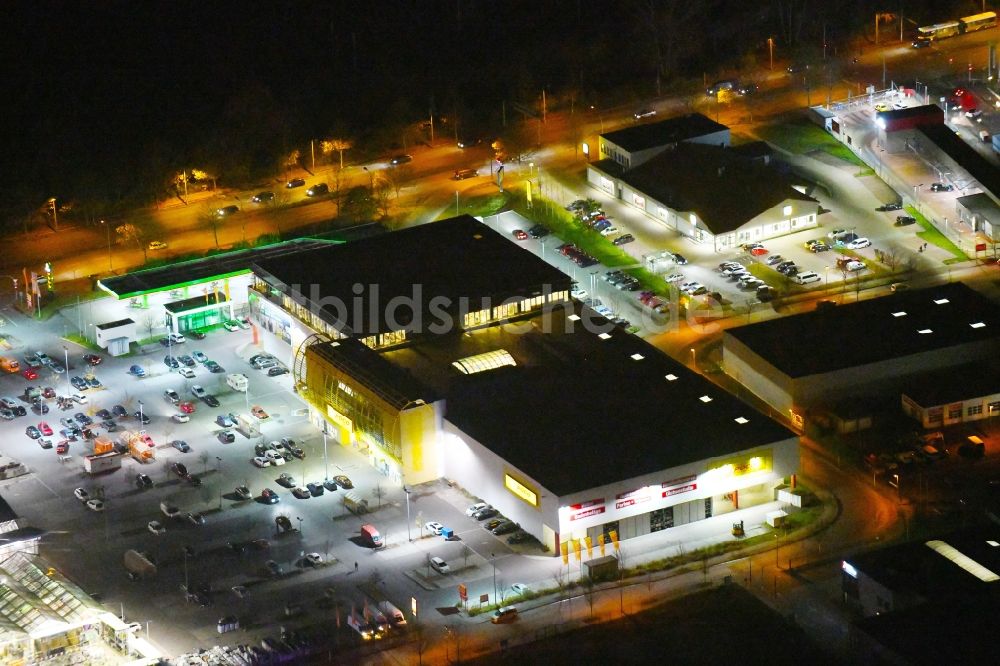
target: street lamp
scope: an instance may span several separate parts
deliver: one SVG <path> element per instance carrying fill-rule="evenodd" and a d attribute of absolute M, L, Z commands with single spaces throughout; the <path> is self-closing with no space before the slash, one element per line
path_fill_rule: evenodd
<path fill-rule="evenodd" d="M 138 402 L 139 410 L 139 418 L 140 426 L 142 425 L 143 419 L 143 403 L 140 399 Z"/>
<path fill-rule="evenodd" d="M 697 370 L 696 353 L 696 352 L 695 348 L 690 348 L 689 350 L 691 354 L 692 358 L 692 364 L 693 368 Z"/>
<path fill-rule="evenodd" d="M 493 566 L 493 576 L 494 598 L 494 603 L 498 604 L 497 596 L 496 575 L 495 554 L 491 552 L 491 562 Z"/>
<path fill-rule="evenodd" d="M 109 268 L 109 272 L 113 270 L 112 255 L 111 248 L 110 225 L 104 220 L 100 220 L 100 224 L 106 228 L 108 250 Z"/>
<path fill-rule="evenodd" d="M 58 232 L 58 220 L 57 213 L 56 198 L 52 197 L 46 202 L 51 208 L 53 218 L 54 230 Z"/>
<path fill-rule="evenodd" d="M 374 189 L 373 177 L 373 173 L 369 170 L 367 166 L 363 166 L 363 170 L 369 175 L 370 181 L 370 190 L 373 191 Z"/>
<path fill-rule="evenodd" d="M 68 355 L 68 348 L 63 344 L 64 354 L 64 362 L 67 380 L 69 382 L 69 378 Z"/>
<path fill-rule="evenodd" d="M 326 425 L 324 422 L 322 433 L 323 437 L 324 451 L 324 482 L 329 481 L 328 468 L 327 441 Z"/>
<path fill-rule="evenodd" d="M 302 532 L 302 525 L 303 519 L 300 517 L 296 517 L 296 521 L 297 520 L 299 524 L 299 528 L 300 536 L 301 538 Z"/>
<path fill-rule="evenodd" d="M 773 38 L 769 37 L 767 41 L 768 41 L 769 53 L 769 69 L 773 71 L 773 48 L 774 42 Z"/>
<path fill-rule="evenodd" d="M 409 496 L 411 491 L 404 485 L 403 490 L 405 494 L 406 503 L 407 523 L 407 528 L 408 542 L 412 542 L 411 534 L 410 529 L 410 500 Z"/>

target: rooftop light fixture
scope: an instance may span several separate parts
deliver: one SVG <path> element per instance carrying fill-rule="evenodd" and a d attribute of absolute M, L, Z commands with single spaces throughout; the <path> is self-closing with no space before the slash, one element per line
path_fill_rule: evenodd
<path fill-rule="evenodd" d="M 739 424 L 745 424 L 749 422 L 749 420 L 744 417 L 740 416 L 741 417 L 736 417 L 734 420 Z"/>
<path fill-rule="evenodd" d="M 568 318 L 571 321 L 579 321 L 581 318 L 576 313 L 569 315 Z"/>
<path fill-rule="evenodd" d="M 669 381 L 675 381 L 679 378 L 677 376 L 671 373 L 664 376 Z"/>
<path fill-rule="evenodd" d="M 904 311 L 900 311 L 892 313 L 892 316 L 897 318 L 902 317 L 907 315 L 908 314 Z"/>
<path fill-rule="evenodd" d="M 949 303 L 949 300 L 946 298 L 943 298 L 934 300 L 934 304 L 940 305 Z"/>
<path fill-rule="evenodd" d="M 956 565 L 984 582 L 995 582 L 1000 580 L 1000 576 L 981 564 L 945 542 L 940 540 L 934 540 L 924 543 L 930 548 Z"/>
<path fill-rule="evenodd" d="M 932 329 L 921 329 L 917 331 L 920 334 L 928 334 L 932 333 Z"/>
<path fill-rule="evenodd" d="M 599 338 L 603 340 L 607 340 L 611 338 L 612 337 L 609 333 L 605 332 L 603 332 L 598 335 Z"/>
<path fill-rule="evenodd" d="M 699 400 L 706 404 L 712 401 L 713 400 L 710 396 L 706 395 L 704 395 L 699 398 Z"/>
<path fill-rule="evenodd" d="M 631 355 L 632 359 L 637 361 L 645 359 L 643 355 L 639 353 L 635 353 Z"/>
<path fill-rule="evenodd" d="M 985 323 L 983 322 L 975 322 L 970 324 L 970 327 L 976 329 L 985 327 Z"/>

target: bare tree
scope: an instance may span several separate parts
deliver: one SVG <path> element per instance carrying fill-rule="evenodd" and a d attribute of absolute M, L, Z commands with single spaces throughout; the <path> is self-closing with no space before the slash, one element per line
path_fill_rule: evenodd
<path fill-rule="evenodd" d="M 373 201 L 378 211 L 383 218 L 387 218 L 389 214 L 390 198 L 393 187 L 386 177 L 379 177 L 374 180 L 374 188 L 372 194 Z"/>
<path fill-rule="evenodd" d="M 130 223 L 115 226 L 115 232 L 118 244 L 127 245 L 134 242 L 143 253 L 144 263 L 149 259 L 147 254 L 148 248 L 144 241 L 145 237 L 143 230 L 134 224 Z"/>
<path fill-rule="evenodd" d="M 889 249 L 881 253 L 881 260 L 891 271 L 895 272 L 897 268 L 902 264 L 906 255 L 898 246 L 890 246 Z"/>
<path fill-rule="evenodd" d="M 211 228 L 216 246 L 218 249 L 220 246 L 218 235 L 218 227 L 221 220 L 215 210 L 206 204 L 199 212 L 197 219 L 199 225 L 206 228 Z"/>
<path fill-rule="evenodd" d="M 154 313 L 147 313 L 140 322 L 143 330 L 147 332 L 147 339 L 153 338 L 153 330 L 159 327 L 160 321 Z"/>
<path fill-rule="evenodd" d="M 581 584 L 584 589 L 584 593 L 588 601 L 590 609 L 590 615 L 593 619 L 595 588 L 595 581 L 588 575 L 581 578 Z"/>
<path fill-rule="evenodd" d="M 377 483 L 375 487 L 372 490 L 372 496 L 378 500 L 378 508 L 381 508 L 381 502 L 383 498 L 386 494 L 386 490 L 382 488 L 380 483 Z"/>
<path fill-rule="evenodd" d="M 467 545 L 463 543 L 462 549 L 463 565 L 466 569 L 468 566 L 468 558 L 472 555 L 474 551 Z"/>
<path fill-rule="evenodd" d="M 383 171 L 383 175 L 386 182 L 391 188 L 398 202 L 401 188 L 405 183 L 413 178 L 413 168 L 408 164 L 403 164 Z"/>
<path fill-rule="evenodd" d="M 207 474 L 207 466 L 210 456 L 208 452 L 203 451 L 199 454 L 198 459 L 203 465 L 203 474 Z"/>

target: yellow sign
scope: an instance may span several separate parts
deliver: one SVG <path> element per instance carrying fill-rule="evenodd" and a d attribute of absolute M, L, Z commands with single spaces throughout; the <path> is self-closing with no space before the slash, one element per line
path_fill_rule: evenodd
<path fill-rule="evenodd" d="M 329 405 L 327 405 L 327 416 L 333 423 L 348 431 L 353 431 L 353 423 L 348 417 L 342 414 Z"/>
<path fill-rule="evenodd" d="M 511 492 L 526 502 L 533 506 L 538 507 L 537 493 L 533 491 L 509 475 L 505 473 L 504 483 L 505 487 Z"/>
<path fill-rule="evenodd" d="M 725 477 L 740 476 L 761 471 L 768 471 L 772 469 L 772 452 L 770 448 L 764 448 L 739 457 L 735 457 L 721 461 L 721 464 L 717 464 L 711 471 L 717 471 Z"/>

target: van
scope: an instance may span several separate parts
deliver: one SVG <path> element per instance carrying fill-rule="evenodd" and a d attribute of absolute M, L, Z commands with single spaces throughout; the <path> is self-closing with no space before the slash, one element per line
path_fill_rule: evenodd
<path fill-rule="evenodd" d="M 17 360 L 7 357 L 0 357 L 0 369 L 1 369 L 9 373 L 15 373 L 19 372 L 20 368 L 19 363 Z"/>
<path fill-rule="evenodd" d="M 373 548 L 380 548 L 384 546 L 384 541 L 376 527 L 370 524 L 364 524 L 360 530 L 362 539 L 369 543 Z"/>
<path fill-rule="evenodd" d="M 475 169 L 461 169 L 454 172 L 452 179 L 455 180 L 462 180 L 478 176 L 478 171 Z"/>
<path fill-rule="evenodd" d="M 248 387 L 249 380 L 246 375 L 237 373 L 227 375 L 227 384 L 233 389 L 240 392 L 246 392 Z"/>
<path fill-rule="evenodd" d="M 791 279 L 798 284 L 802 285 L 818 281 L 822 278 L 817 273 L 813 272 L 805 272 L 792 276 Z"/>
<path fill-rule="evenodd" d="M 238 630 L 240 627 L 239 619 L 235 616 L 226 616 L 219 619 L 217 623 L 217 630 L 219 634 L 227 633 L 228 632 Z"/>
<path fill-rule="evenodd" d="M 491 617 L 491 622 L 495 624 L 510 622 L 514 621 L 517 617 L 517 609 L 513 606 L 506 606 L 500 608 L 493 613 Z"/>
<path fill-rule="evenodd" d="M 402 612 L 389 601 L 382 601 L 377 604 L 378 609 L 389 621 L 393 628 L 401 628 L 406 626 L 407 622 Z"/>

